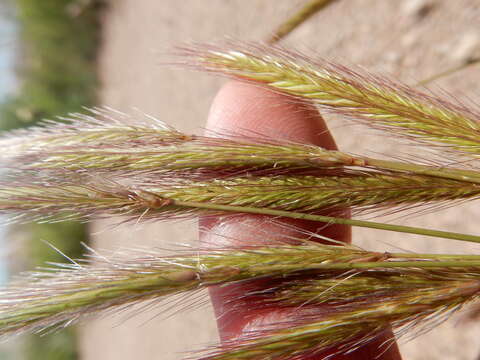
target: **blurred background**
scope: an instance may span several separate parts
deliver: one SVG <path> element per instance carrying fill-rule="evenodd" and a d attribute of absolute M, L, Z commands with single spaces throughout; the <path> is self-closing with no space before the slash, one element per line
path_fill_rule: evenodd
<path fill-rule="evenodd" d="M 5 130 L 29 126 L 43 119 L 83 110 L 82 106 L 107 105 L 122 111 L 135 113 L 134 109 L 150 114 L 184 131 L 201 133 L 212 99 L 224 80 L 164 65 L 173 46 L 184 43 L 221 41 L 225 36 L 240 40 L 261 41 L 267 39 L 279 24 L 307 1 L 301 0 L 217 0 L 202 1 L 145 0 L 139 1 L 117 0 L 0 0 L 0 127 Z M 282 45 L 301 50 L 312 56 L 360 66 L 375 72 L 390 75 L 410 85 L 457 67 L 465 68 L 431 82 L 428 86 L 434 91 L 451 93 L 463 101 L 477 103 L 480 95 L 480 66 L 465 66 L 480 57 L 480 3 L 476 0 L 397 0 L 339 0 L 317 14 L 282 41 Z M 146 311 L 132 310 L 137 316 L 125 313 L 93 319 L 76 327 L 43 336 L 28 336 L 2 344 L 0 359 L 79 359 L 88 360 L 159 359 L 174 360 L 217 340 L 214 318 L 209 305 L 199 305 L 198 309 L 180 311 L 169 319 L 162 315 L 162 306 Z M 2 257 L 0 278 L 49 262 L 64 261 L 63 257 L 41 240 L 48 242 L 72 258 L 82 257 L 81 240 L 103 250 L 140 246 L 164 248 L 177 243 L 197 243 L 196 225 L 195 221 L 112 228 L 110 222 L 103 221 L 88 225 L 73 223 L 22 225 L 1 230 Z M 465 323 L 457 316 L 430 333 L 400 345 L 405 359 L 422 360 L 442 358 L 474 360 L 480 351 L 479 326 Z M 453 241 L 429 240 L 419 237 L 354 229 L 354 242 L 369 249 L 453 252 L 478 252 L 480 248 Z M 345 151 L 370 155 L 374 153 L 398 155 L 399 147 L 386 135 L 378 135 L 329 115 L 327 120 L 340 148 Z M 477 209 L 475 203 L 428 214 L 386 218 L 397 223 L 472 233 L 478 232 Z"/>
<path fill-rule="evenodd" d="M 100 34 L 100 20 L 101 2 L 94 1 L 50 0 L 46 1 L 26 0 L 0 0 L 0 130 L 7 131 L 33 125 L 44 119 L 54 119 L 58 115 L 81 111 L 83 107 L 97 104 L 98 81 L 96 68 Z M 53 250 L 52 246 L 75 258 L 82 256 L 83 248 L 80 242 L 89 242 L 85 224 L 66 222 L 53 224 L 30 224 L 0 227 L 0 243 L 2 247 L 0 258 L 0 281 L 4 284 L 9 276 L 53 262 L 65 262 L 65 257 Z M 24 336 L 0 345 L 0 359 L 24 359 L 73 360 L 79 358 L 77 330 L 73 327 L 53 334 Z"/>

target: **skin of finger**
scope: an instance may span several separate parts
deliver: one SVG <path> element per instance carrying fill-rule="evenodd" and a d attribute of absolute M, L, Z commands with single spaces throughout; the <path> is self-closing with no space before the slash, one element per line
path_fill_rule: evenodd
<path fill-rule="evenodd" d="M 212 130 L 217 134 L 226 133 L 258 134 L 285 140 L 312 144 L 333 150 L 337 149 L 336 145 L 317 109 L 311 105 L 281 94 L 275 93 L 255 85 L 232 81 L 223 86 L 213 102 L 207 122 L 207 131 Z M 268 244 L 290 236 L 298 236 L 298 228 L 343 242 L 350 242 L 351 236 L 350 227 L 339 225 L 328 225 L 310 221 L 287 219 L 278 220 L 290 226 L 279 226 L 268 217 L 255 215 L 245 215 L 239 218 L 208 217 L 200 219 L 200 240 L 204 246 L 224 246 L 228 247 L 263 243 Z M 240 306 L 233 300 L 225 301 L 227 299 L 235 299 L 242 296 L 242 284 L 211 288 L 210 293 L 222 341 L 234 339 L 240 336 L 246 329 L 252 330 L 252 323 L 274 322 L 276 317 L 283 318 L 291 310 L 253 310 L 244 305 Z M 378 355 L 378 345 L 388 336 L 347 355 L 340 355 L 334 359 L 371 359 Z M 388 349 L 379 359 L 401 359 L 396 344 Z M 322 359 L 326 354 L 308 357 L 308 359 Z"/>

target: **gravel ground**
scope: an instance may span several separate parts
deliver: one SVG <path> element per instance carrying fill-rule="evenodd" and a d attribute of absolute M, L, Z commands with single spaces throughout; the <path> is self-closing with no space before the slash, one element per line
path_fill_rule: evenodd
<path fill-rule="evenodd" d="M 162 65 L 170 60 L 164 55 L 175 45 L 192 41 L 209 42 L 228 36 L 241 40 L 262 40 L 287 15 L 289 10 L 302 2 L 287 0 L 221 0 L 199 1 L 147 0 L 137 1 L 115 0 L 105 14 L 104 39 L 99 68 L 102 85 L 101 99 L 104 104 L 130 113 L 135 108 L 165 121 L 185 131 L 199 133 L 207 115 L 210 102 L 223 80 Z M 316 56 L 362 66 L 372 71 L 389 74 L 410 84 L 458 64 L 480 51 L 480 6 L 476 0 L 438 1 L 410 0 L 389 1 L 379 0 L 346 0 L 338 2 L 301 27 L 282 44 Z M 204 305 L 192 311 L 181 310 L 173 317 L 165 318 L 160 307 L 143 311 L 136 310 L 92 321 L 84 325 L 81 339 L 83 360 L 161 359 L 166 360 L 181 359 L 186 352 L 203 347 L 217 339 L 213 316 L 205 298 L 197 300 Z M 400 345 L 405 359 L 417 360 L 436 359 L 474 359 L 480 349 L 476 334 L 480 329 L 477 325 L 462 324 L 461 317 L 456 317 L 428 334 Z M 96 247 L 114 249 L 129 246 L 165 247 L 177 243 L 195 243 L 197 238 L 195 222 L 163 224 L 110 228 L 106 222 L 92 225 Z M 393 249 L 392 244 L 403 249 L 418 251 L 471 251 L 478 250 L 453 241 L 427 241 L 421 238 L 354 229 L 354 242 L 372 249 Z M 389 145 L 389 136 L 379 136 L 345 124 L 339 119 L 329 117 L 329 124 L 341 149 L 357 153 L 379 152 L 399 155 L 398 145 Z M 428 214 L 420 218 L 416 215 L 395 219 L 401 223 L 474 233 L 476 223 L 475 204 Z M 472 98 L 478 101 L 480 70 L 478 66 L 436 82 L 431 88 L 453 93 L 459 98 Z"/>

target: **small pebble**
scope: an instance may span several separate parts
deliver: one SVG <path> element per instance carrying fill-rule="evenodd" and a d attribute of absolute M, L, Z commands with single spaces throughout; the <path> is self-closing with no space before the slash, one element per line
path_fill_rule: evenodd
<path fill-rule="evenodd" d="M 430 0 L 405 0 L 403 6 L 402 10 L 405 15 L 408 16 L 414 17 L 418 20 L 422 19 L 428 15 L 435 7 L 435 3 Z"/>
<path fill-rule="evenodd" d="M 460 37 L 450 54 L 451 59 L 456 61 L 463 62 L 467 62 L 471 59 L 480 55 L 480 35 L 476 32 L 471 32 L 467 33 L 463 33 Z"/>

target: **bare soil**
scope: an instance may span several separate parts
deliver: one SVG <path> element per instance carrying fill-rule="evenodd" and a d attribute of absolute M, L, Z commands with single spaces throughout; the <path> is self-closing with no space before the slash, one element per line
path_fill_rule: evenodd
<path fill-rule="evenodd" d="M 228 36 L 240 40 L 261 40 L 302 1 L 280 0 L 207 0 L 147 0 L 137 1 L 117 0 L 112 2 L 104 18 L 103 46 L 100 58 L 99 70 L 102 83 L 101 98 L 103 104 L 128 112 L 135 108 L 154 116 L 185 131 L 200 133 L 205 121 L 211 100 L 224 80 L 163 65 L 170 60 L 164 55 L 175 45 L 191 42 L 211 42 Z M 362 66 L 376 72 L 389 74 L 409 84 L 459 64 L 480 51 L 480 4 L 476 0 L 439 1 L 407 0 L 392 1 L 378 0 L 340 0 L 305 24 L 283 42 L 284 46 L 302 50 L 314 56 Z M 152 309 L 139 309 L 91 321 L 82 327 L 82 360 L 162 359 L 166 360 L 181 359 L 185 354 L 217 340 L 214 318 L 205 297 L 197 300 L 200 306 L 191 312 L 181 308 L 174 317 L 164 318 L 162 304 Z M 428 334 L 401 345 L 404 358 L 413 360 L 442 359 L 473 360 L 480 350 L 480 343 L 477 336 L 480 326 L 463 322 L 461 317 L 455 317 Z M 110 229 L 105 222 L 92 225 L 96 247 L 114 249 L 139 246 L 164 248 L 176 243 L 195 243 L 197 238 L 195 221 L 184 223 L 156 224 Z M 398 248 L 415 251 L 479 251 L 478 247 L 465 245 L 456 241 L 428 240 L 418 237 L 354 229 L 354 242 L 368 248 L 389 250 Z M 398 145 L 392 145 L 388 135 L 378 136 L 355 126 L 348 126 L 339 119 L 328 117 L 329 124 L 341 149 L 357 153 L 379 152 L 400 155 Z M 394 219 L 399 223 L 472 233 L 478 232 L 477 205 L 471 204 L 421 216 L 415 215 Z M 460 99 L 479 99 L 480 67 L 476 66 L 435 82 L 431 88 L 452 93 Z M 131 313 L 139 313 L 131 319 Z"/>

